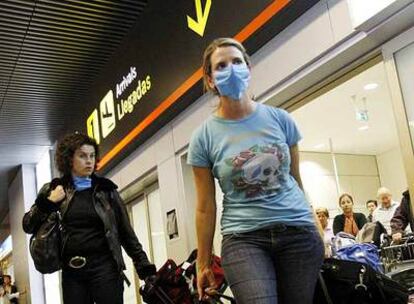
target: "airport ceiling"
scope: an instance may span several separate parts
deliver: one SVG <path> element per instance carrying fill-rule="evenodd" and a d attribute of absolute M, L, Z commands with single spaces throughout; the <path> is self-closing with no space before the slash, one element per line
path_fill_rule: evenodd
<path fill-rule="evenodd" d="M 7 188 L 19 164 L 33 164 L 38 162 L 41 157 L 65 131 L 65 126 L 83 109 L 80 101 L 101 69 L 118 47 L 125 36 L 135 24 L 147 4 L 146 0 L 0 0 L 0 223 L 8 212 Z"/>

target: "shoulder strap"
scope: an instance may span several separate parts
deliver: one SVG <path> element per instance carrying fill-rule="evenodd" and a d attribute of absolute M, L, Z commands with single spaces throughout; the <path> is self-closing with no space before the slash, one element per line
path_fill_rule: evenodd
<path fill-rule="evenodd" d="M 67 189 L 66 192 L 66 198 L 62 203 L 60 207 L 60 211 L 61 219 L 63 218 L 67 211 L 71 201 L 75 193 L 76 192 L 72 189 Z"/>

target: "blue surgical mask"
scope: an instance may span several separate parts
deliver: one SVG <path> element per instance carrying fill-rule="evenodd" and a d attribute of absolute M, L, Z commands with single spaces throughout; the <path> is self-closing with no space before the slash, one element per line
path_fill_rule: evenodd
<path fill-rule="evenodd" d="M 220 95 L 229 97 L 233 100 L 239 101 L 243 95 L 247 88 L 249 83 L 250 77 L 250 71 L 246 64 L 231 64 L 219 71 L 216 71 L 213 73 L 215 85 Z"/>
<path fill-rule="evenodd" d="M 80 191 L 91 188 L 91 182 L 92 182 L 91 178 L 87 177 L 75 177 L 74 175 L 73 180 L 76 191 Z"/>

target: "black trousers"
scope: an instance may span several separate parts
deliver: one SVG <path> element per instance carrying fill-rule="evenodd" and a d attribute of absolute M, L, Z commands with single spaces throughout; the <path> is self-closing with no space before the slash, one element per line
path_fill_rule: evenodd
<path fill-rule="evenodd" d="M 108 255 L 102 256 L 95 256 L 87 259 L 87 263 L 82 269 L 74 269 L 64 265 L 62 272 L 62 278 L 63 300 L 64 304 L 123 304 L 123 298 L 124 282 L 119 271 L 117 269 L 116 264 L 112 256 Z"/>

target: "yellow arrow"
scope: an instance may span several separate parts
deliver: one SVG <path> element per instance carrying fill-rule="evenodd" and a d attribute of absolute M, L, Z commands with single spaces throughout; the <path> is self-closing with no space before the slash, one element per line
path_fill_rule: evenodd
<path fill-rule="evenodd" d="M 188 27 L 198 34 L 202 37 L 204 33 L 208 18 L 211 6 L 211 0 L 207 0 L 205 5 L 204 12 L 202 7 L 201 0 L 195 0 L 197 18 L 197 22 L 189 16 L 187 14 L 187 19 Z"/>

